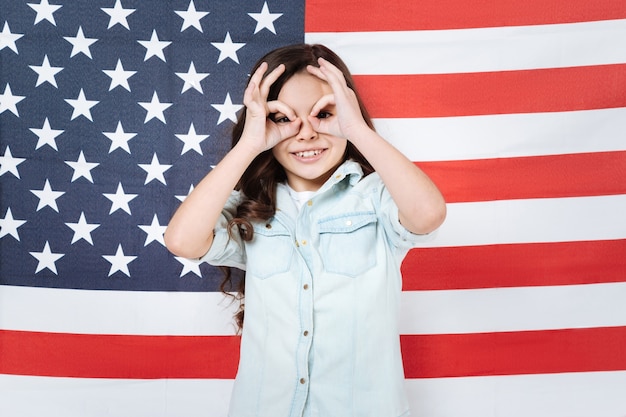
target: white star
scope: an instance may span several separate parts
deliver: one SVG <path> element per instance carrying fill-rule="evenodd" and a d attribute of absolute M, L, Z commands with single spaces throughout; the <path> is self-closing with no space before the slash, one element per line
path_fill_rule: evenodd
<path fill-rule="evenodd" d="M 112 204 L 109 214 L 111 214 L 116 211 L 120 209 L 125 211 L 126 213 L 131 214 L 131 211 L 129 206 L 129 202 L 138 196 L 137 194 L 125 194 L 121 181 L 118 186 L 115 194 L 110 194 L 104 193 L 103 196 L 110 200 Z"/>
<path fill-rule="evenodd" d="M 184 202 L 188 195 L 192 192 L 194 188 L 193 184 L 191 184 L 189 190 L 188 194 L 186 195 L 179 195 L 175 196 L 179 201 Z"/>
<path fill-rule="evenodd" d="M 137 41 L 146 48 L 146 52 L 144 62 L 148 60 L 151 56 L 156 56 L 164 62 L 166 62 L 163 50 L 172 43 L 169 41 L 160 41 L 157 35 L 156 30 L 153 30 L 151 38 L 149 41 Z"/>
<path fill-rule="evenodd" d="M 160 164 L 156 153 L 154 153 L 152 160 L 150 164 L 138 164 L 138 166 L 148 173 L 145 180 L 144 185 L 148 183 L 153 180 L 157 180 L 167 186 L 164 176 L 164 172 L 168 170 L 173 165 Z"/>
<path fill-rule="evenodd" d="M 73 244 L 81 239 L 83 239 L 93 246 L 93 241 L 90 233 L 100 226 L 100 224 L 91 224 L 87 223 L 84 213 L 82 211 L 79 219 L 77 223 L 64 223 L 75 232 L 72 239 L 71 244 Z"/>
<path fill-rule="evenodd" d="M 187 134 L 176 134 L 175 136 L 182 141 L 183 141 L 184 145 L 180 155 L 182 155 L 191 150 L 195 150 L 198 154 L 203 155 L 200 143 L 209 137 L 209 135 L 198 135 L 195 130 L 194 126 L 192 121 L 189 129 Z"/>
<path fill-rule="evenodd" d="M 36 83 L 36 87 L 46 82 L 50 83 L 52 85 L 57 88 L 58 88 L 55 77 L 55 75 L 63 69 L 63 67 L 52 67 L 49 62 L 47 55 L 45 55 L 43 62 L 41 66 L 28 66 L 39 75 Z"/>
<path fill-rule="evenodd" d="M 180 274 L 180 278 L 189 273 L 193 273 L 199 277 L 203 277 L 200 270 L 200 265 L 202 262 L 198 260 L 191 259 L 179 257 L 174 258 L 184 266 Z"/>
<path fill-rule="evenodd" d="M 79 25 L 78 31 L 76 37 L 64 37 L 64 39 L 72 44 L 72 51 L 70 57 L 73 57 L 79 53 L 82 53 L 91 59 L 92 58 L 91 53 L 89 47 L 99 39 L 92 38 L 86 38 L 83 33 L 82 27 Z"/>
<path fill-rule="evenodd" d="M 8 172 L 12 173 L 15 177 L 20 178 L 19 172 L 17 166 L 26 160 L 25 158 L 17 158 L 12 156 L 9 146 L 8 144 L 4 155 L 0 157 L 0 176 Z"/>
<path fill-rule="evenodd" d="M 237 105 L 233 104 L 228 92 L 225 101 L 223 104 L 211 104 L 211 106 L 220 112 L 220 115 L 216 125 L 218 125 L 227 119 L 229 119 L 236 124 L 237 120 L 237 116 L 236 114 L 244 105 Z"/>
<path fill-rule="evenodd" d="M 71 181 L 72 182 L 81 177 L 86 178 L 89 182 L 93 183 L 93 179 L 90 171 L 100 164 L 98 163 L 90 163 L 86 162 L 82 149 L 76 162 L 68 161 L 64 162 L 71 167 L 74 171 Z"/>
<path fill-rule="evenodd" d="M 11 49 L 17 54 L 19 54 L 17 47 L 15 43 L 19 39 L 24 36 L 23 34 L 11 33 L 8 23 L 9 22 L 5 22 L 2 32 L 0 32 L 0 50 L 5 49 L 3 48 L 8 47 Z"/>
<path fill-rule="evenodd" d="M 245 45 L 245 43 L 233 43 L 231 38 L 229 32 L 227 32 L 224 42 L 220 43 L 210 43 L 215 47 L 220 50 L 220 55 L 219 55 L 217 63 L 219 63 L 225 59 L 228 58 L 232 59 L 234 62 L 239 63 L 237 55 L 237 51 Z"/>
<path fill-rule="evenodd" d="M 109 91 L 113 90 L 116 86 L 120 86 L 124 88 L 128 91 L 131 91 L 130 87 L 128 83 L 128 79 L 138 71 L 125 71 L 123 67 L 120 59 L 118 59 L 117 64 L 115 70 L 103 70 L 104 73 L 111 78 L 111 83 L 109 89 Z"/>
<path fill-rule="evenodd" d="M 191 62 L 187 73 L 174 73 L 183 80 L 184 80 L 184 84 L 182 88 L 181 94 L 188 90 L 189 88 L 193 88 L 203 94 L 203 91 L 200 82 L 210 74 L 208 73 L 197 73 L 193 62 Z"/>
<path fill-rule="evenodd" d="M 58 253 L 53 253 L 50 248 L 48 241 L 46 241 L 42 252 L 30 252 L 30 254 L 38 260 L 38 265 L 36 269 L 35 274 L 46 268 L 53 272 L 55 275 L 59 275 L 57 273 L 55 262 L 64 256 L 64 254 Z"/>
<path fill-rule="evenodd" d="M 59 211 L 56 201 L 61 196 L 66 192 L 58 191 L 53 191 L 51 187 L 48 179 L 47 178 L 44 187 L 42 190 L 29 190 L 39 198 L 37 210 L 38 211 L 47 206 L 51 207 L 54 210 L 58 213 Z"/>
<path fill-rule="evenodd" d="M 53 14 L 55 12 L 63 6 L 59 5 L 50 5 L 48 0 L 41 0 L 40 4 L 35 4 L 27 3 L 31 8 L 36 11 L 37 15 L 36 15 L 34 23 L 35 25 L 43 20 L 47 20 L 55 26 L 56 24 Z"/>
<path fill-rule="evenodd" d="M 119 121 L 115 132 L 103 132 L 103 134 L 109 138 L 112 142 L 110 148 L 109 153 L 118 148 L 121 148 L 130 154 L 131 152 L 128 144 L 129 140 L 135 137 L 138 133 L 125 133 L 122 126 L 121 122 Z"/>
<path fill-rule="evenodd" d="M 273 22 L 281 16 L 282 16 L 282 13 L 270 13 L 268 6 L 266 1 L 262 8 L 261 13 L 248 13 L 248 15 L 257 21 L 254 35 L 263 29 L 267 29 L 273 33 L 276 34 L 275 28 Z"/>
<path fill-rule="evenodd" d="M 120 24 L 130 31 L 129 25 L 127 21 L 127 17 L 137 9 L 124 9 L 121 4 L 121 0 L 116 0 L 115 6 L 112 8 L 100 8 L 110 16 L 109 24 L 107 29 L 109 29 L 115 25 Z"/>
<path fill-rule="evenodd" d="M 167 227 L 166 225 L 160 225 L 158 219 L 157 215 L 155 214 L 152 221 L 151 225 L 138 225 L 147 235 L 144 246 L 146 246 L 151 242 L 155 241 L 165 246 L 163 235 Z"/>
<path fill-rule="evenodd" d="M 188 28 L 192 26 L 201 32 L 203 32 L 200 22 L 202 18 L 209 14 L 209 12 L 197 12 L 193 0 L 189 4 L 187 11 L 176 11 L 174 12 L 184 19 L 182 26 L 180 31 L 182 32 Z"/>
<path fill-rule="evenodd" d="M 155 90 L 151 102 L 139 102 L 138 104 L 142 106 L 147 112 L 146 117 L 144 123 L 147 123 L 150 119 L 156 118 L 160 120 L 164 123 L 166 123 L 165 117 L 163 112 L 173 104 L 171 103 L 161 103 Z"/>
<path fill-rule="evenodd" d="M 0 238 L 10 234 L 12 236 L 18 241 L 20 241 L 19 233 L 17 229 L 21 226 L 27 222 L 24 220 L 18 220 L 13 218 L 12 213 L 10 208 L 8 208 L 4 219 L 0 219 Z"/>
<path fill-rule="evenodd" d="M 55 139 L 65 131 L 63 130 L 55 130 L 51 128 L 48 118 L 46 118 L 43 125 L 42 129 L 30 128 L 31 131 L 38 136 L 38 142 L 35 149 L 38 149 L 45 145 L 49 145 L 54 149 L 58 151 L 57 145 Z"/>
<path fill-rule="evenodd" d="M 81 115 L 87 118 L 88 120 L 93 121 L 91 114 L 90 109 L 99 103 L 99 101 L 93 100 L 87 100 L 84 93 L 82 87 L 77 98 L 78 99 L 66 99 L 64 100 L 74 108 L 71 120 L 73 120 Z"/>
<path fill-rule="evenodd" d="M 4 93 L 0 94 L 0 115 L 5 111 L 11 111 L 15 115 L 19 117 L 19 115 L 16 104 L 20 102 L 26 97 L 22 96 L 13 95 L 9 83 L 5 87 Z"/>
<path fill-rule="evenodd" d="M 110 264 L 111 262 L 111 267 L 108 275 L 109 277 L 115 273 L 115 272 L 119 271 L 130 277 L 130 273 L 128 268 L 128 264 L 137 258 L 137 256 L 126 256 L 123 251 L 121 244 L 118 247 L 115 255 L 102 255 Z"/>

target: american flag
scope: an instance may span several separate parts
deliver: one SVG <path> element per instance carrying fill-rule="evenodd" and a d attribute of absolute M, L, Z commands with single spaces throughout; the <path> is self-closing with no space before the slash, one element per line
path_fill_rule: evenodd
<path fill-rule="evenodd" d="M 233 307 L 218 290 L 221 273 L 207 265 L 174 257 L 163 247 L 162 232 L 179 202 L 229 148 L 229 132 L 240 106 L 248 71 L 259 56 L 275 47 L 296 42 L 323 43 L 345 58 L 380 132 L 432 177 L 448 200 L 448 217 L 433 243 L 411 251 L 403 266 L 404 290 L 401 338 L 412 415 L 429 417 L 626 416 L 626 65 L 626 1 L 551 0 L 493 1 L 482 0 L 278 1 L 0 0 L 0 416 L 225 416 L 238 358 L 238 344 L 231 318 Z"/>

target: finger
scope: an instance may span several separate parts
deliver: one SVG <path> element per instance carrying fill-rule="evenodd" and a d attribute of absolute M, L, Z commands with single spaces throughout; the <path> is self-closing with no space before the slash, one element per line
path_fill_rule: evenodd
<path fill-rule="evenodd" d="M 252 75 L 249 81 L 249 85 L 254 83 L 257 87 L 261 82 L 266 71 L 267 71 L 268 65 L 266 62 L 263 62 Z"/>
<path fill-rule="evenodd" d="M 285 71 L 285 64 L 280 64 L 273 70 L 261 81 L 260 86 L 260 91 L 263 98 L 266 99 L 269 93 L 270 88 L 273 84 Z"/>
<path fill-rule="evenodd" d="M 297 116 L 294 110 L 283 102 L 278 100 L 276 100 L 267 102 L 267 106 L 269 113 L 282 113 L 291 121 L 297 120 Z"/>
<path fill-rule="evenodd" d="M 296 119 L 289 123 L 283 124 L 278 125 L 278 129 L 280 133 L 281 141 L 291 137 L 295 136 L 298 132 L 303 121 L 299 118 L 294 118 Z"/>
<path fill-rule="evenodd" d="M 336 105 L 335 96 L 334 94 L 329 94 L 321 97 L 314 105 L 311 110 L 310 115 L 311 116 L 317 116 L 322 110 L 328 106 L 334 106 Z"/>

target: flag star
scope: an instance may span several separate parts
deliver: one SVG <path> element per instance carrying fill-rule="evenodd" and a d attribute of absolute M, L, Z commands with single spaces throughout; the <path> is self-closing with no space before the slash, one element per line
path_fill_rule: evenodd
<path fill-rule="evenodd" d="M 63 6 L 59 5 L 50 5 L 48 0 L 41 0 L 40 4 L 27 3 L 31 8 L 37 12 L 34 23 L 35 25 L 43 20 L 47 20 L 55 26 L 56 24 L 53 14 L 55 12 Z"/>
<path fill-rule="evenodd" d="M 5 111 L 11 111 L 15 115 L 19 117 L 19 113 L 16 104 L 20 102 L 26 97 L 24 96 L 13 95 L 9 84 L 6 84 L 4 92 L 0 96 L 0 115 Z"/>
<path fill-rule="evenodd" d="M 130 92 L 131 90 L 128 81 L 128 79 L 134 75 L 138 71 L 125 71 L 123 67 L 120 59 L 118 59 L 116 67 L 114 70 L 103 70 L 104 73 L 111 78 L 111 83 L 109 89 L 109 91 L 113 90 L 115 87 L 120 86 L 124 88 Z"/>
<path fill-rule="evenodd" d="M 26 160 L 25 158 L 17 158 L 12 156 L 12 155 L 8 144 L 4 155 L 0 157 L 0 176 L 8 172 L 12 173 L 16 178 L 20 178 L 19 172 L 17 166 Z"/>
<path fill-rule="evenodd" d="M 146 52 L 144 62 L 148 60 L 151 56 L 156 56 L 164 62 L 166 62 L 163 49 L 173 43 L 169 41 L 160 41 L 157 35 L 156 30 L 153 30 L 151 38 L 149 41 L 137 41 L 146 48 Z"/>
<path fill-rule="evenodd" d="M 70 58 L 80 53 L 82 53 L 91 59 L 92 59 L 91 53 L 89 47 L 99 39 L 92 38 L 86 38 L 83 33 L 82 27 L 79 25 L 78 31 L 76 37 L 64 37 L 64 39 L 72 44 L 72 51 L 70 55 Z"/>
<path fill-rule="evenodd" d="M 211 104 L 211 106 L 220 112 L 220 115 L 216 125 L 218 125 L 227 119 L 228 119 L 235 123 L 237 122 L 237 117 L 236 113 L 244 106 L 242 105 L 237 105 L 233 104 L 228 92 L 226 98 L 223 104 Z"/>
<path fill-rule="evenodd" d="M 282 13 L 270 13 L 268 7 L 267 2 L 264 2 L 261 13 L 248 13 L 248 15 L 257 21 L 257 22 L 254 34 L 258 33 L 263 29 L 267 29 L 276 35 L 275 27 L 273 22 L 281 16 L 282 16 Z"/>
<path fill-rule="evenodd" d="M 12 33 L 9 27 L 8 22 L 5 22 L 2 32 L 0 32 L 0 50 L 4 49 L 6 46 L 12 50 L 17 54 L 19 54 L 17 47 L 15 42 L 24 36 L 23 34 Z"/>
<path fill-rule="evenodd" d="M 17 241 L 21 241 L 20 240 L 19 234 L 17 229 L 27 222 L 24 220 L 20 220 L 14 219 L 11 211 L 10 207 L 9 207 L 4 218 L 0 220 L 0 238 L 9 235 L 13 236 Z"/>
<path fill-rule="evenodd" d="M 166 181 L 164 177 L 164 172 L 168 170 L 173 165 L 160 164 L 156 153 L 154 153 L 152 160 L 150 164 L 138 164 L 140 168 L 147 172 L 146 181 L 145 179 L 144 185 L 148 183 L 153 180 L 157 180 L 166 185 Z"/>
<path fill-rule="evenodd" d="M 187 11 L 176 11 L 174 12 L 184 19 L 182 26 L 180 31 L 182 32 L 191 26 L 195 27 L 198 31 L 203 32 L 200 22 L 202 18 L 209 14 L 209 12 L 200 12 L 196 10 L 193 0 L 191 0 L 188 7 Z"/>
<path fill-rule="evenodd" d="M 179 201 L 184 202 L 188 195 L 192 192 L 194 188 L 193 183 L 190 187 L 189 191 L 187 195 L 179 195 L 175 196 Z"/>
<path fill-rule="evenodd" d="M 124 9 L 121 3 L 121 0 L 117 0 L 113 8 L 100 8 L 110 16 L 109 23 L 107 29 L 109 29 L 118 23 L 127 29 L 130 30 L 127 18 L 132 13 L 137 9 Z"/>
<path fill-rule="evenodd" d="M 215 47 L 220 50 L 220 55 L 219 55 L 217 63 L 219 63 L 227 58 L 231 58 L 234 62 L 239 63 L 237 53 L 237 51 L 245 45 L 245 43 L 234 43 L 231 38 L 229 32 L 227 32 L 224 42 L 220 43 L 210 43 Z"/>
<path fill-rule="evenodd" d="M 71 120 L 73 120 L 81 115 L 87 118 L 88 120 L 93 121 L 90 110 L 93 107 L 99 103 L 99 101 L 93 100 L 87 100 L 84 93 L 82 87 L 77 98 L 78 99 L 66 99 L 64 100 L 74 108 Z"/>
<path fill-rule="evenodd" d="M 184 145 L 180 155 L 182 155 L 191 150 L 195 150 L 198 154 L 203 155 L 202 150 L 200 145 L 202 141 L 203 141 L 209 137 L 209 135 L 200 135 L 196 133 L 195 128 L 192 121 L 189 129 L 187 134 L 176 134 L 175 136 L 182 141 L 183 141 Z"/>
<path fill-rule="evenodd" d="M 199 260 L 191 259 L 180 257 L 175 257 L 175 259 L 183 265 L 182 271 L 180 272 L 180 278 L 189 273 L 193 273 L 199 277 L 203 277 L 200 270 L 200 264 L 203 263 Z"/>
<path fill-rule="evenodd" d="M 163 112 L 173 104 L 171 103 L 161 103 L 155 90 L 151 102 L 139 102 L 138 104 L 145 108 L 147 112 L 144 122 L 145 123 L 154 118 L 160 119 L 163 123 L 166 123 L 165 117 Z"/>
<path fill-rule="evenodd" d="M 55 262 L 64 256 L 64 254 L 58 253 L 53 253 L 50 248 L 49 242 L 46 241 L 42 252 L 30 252 L 30 254 L 38 260 L 38 265 L 36 269 L 35 274 L 46 268 L 53 272 L 56 275 L 58 275 Z"/>
<path fill-rule="evenodd" d="M 160 225 L 158 219 L 157 215 L 155 214 L 152 221 L 151 225 L 138 225 L 138 227 L 144 231 L 147 235 L 144 246 L 148 246 L 151 242 L 156 241 L 162 245 L 165 246 L 163 235 L 167 227 L 166 225 Z"/>
<path fill-rule="evenodd" d="M 43 125 L 41 129 L 32 128 L 28 129 L 38 136 L 38 142 L 35 149 L 38 149 L 45 145 L 49 145 L 54 149 L 58 151 L 57 145 L 55 140 L 58 136 L 64 132 L 64 130 L 56 130 L 51 128 L 48 118 L 46 118 Z"/>
<path fill-rule="evenodd" d="M 72 239 L 71 244 L 73 244 L 81 239 L 83 239 L 93 246 L 93 242 L 91 234 L 94 230 L 100 226 L 100 224 L 91 224 L 87 223 L 84 213 L 85 212 L 81 212 L 78 223 L 64 223 L 75 232 Z"/>
<path fill-rule="evenodd" d="M 36 83 L 36 87 L 46 82 L 50 83 L 52 85 L 56 88 L 58 88 L 55 77 L 55 75 L 63 69 L 63 67 L 52 67 L 49 62 L 47 55 L 45 55 L 43 62 L 41 66 L 28 66 L 39 75 Z"/>
<path fill-rule="evenodd" d="M 193 88 L 203 94 L 203 92 L 200 82 L 210 74 L 208 73 L 197 73 L 193 62 L 191 62 L 187 73 L 174 73 L 184 81 L 184 84 L 182 89 L 181 94 L 188 90 L 189 88 Z"/>
<path fill-rule="evenodd" d="M 68 161 L 64 162 L 71 167 L 74 171 L 71 181 L 72 182 L 81 177 L 86 178 L 89 182 L 93 183 L 93 179 L 90 171 L 100 164 L 98 163 L 88 163 L 85 158 L 82 150 L 76 162 Z"/>
<path fill-rule="evenodd" d="M 124 149 L 127 153 L 131 154 L 131 152 L 128 144 L 129 140 L 135 137 L 138 133 L 128 133 L 124 132 L 121 122 L 119 121 L 115 132 L 103 132 L 104 135 L 112 141 L 110 148 L 109 153 L 118 148 Z"/>
<path fill-rule="evenodd" d="M 51 187 L 48 179 L 47 178 L 44 187 L 42 190 L 29 190 L 39 198 L 38 206 L 36 212 L 47 206 L 51 207 L 54 210 L 58 213 L 59 211 L 56 201 L 60 197 L 66 193 L 61 191 L 53 191 Z"/>
<path fill-rule="evenodd" d="M 137 194 L 126 194 L 120 181 L 115 194 L 104 193 L 103 196 L 110 200 L 112 204 L 109 214 L 111 214 L 120 209 L 124 211 L 129 214 L 132 214 L 129 206 L 129 202 L 138 196 Z"/>
<path fill-rule="evenodd" d="M 124 254 L 121 244 L 119 244 L 115 255 L 102 255 L 110 264 L 111 262 L 111 267 L 108 275 L 109 277 L 115 273 L 119 271 L 130 277 L 130 273 L 128 268 L 128 264 L 137 258 L 137 256 L 128 256 Z"/>

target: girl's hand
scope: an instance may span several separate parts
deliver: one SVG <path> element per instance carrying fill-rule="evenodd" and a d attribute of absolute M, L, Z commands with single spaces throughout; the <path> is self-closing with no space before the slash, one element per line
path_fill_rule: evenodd
<path fill-rule="evenodd" d="M 358 137 L 360 131 L 364 129 L 369 129 L 363 117 L 354 91 L 348 87 L 345 78 L 340 70 L 329 62 L 320 57 L 318 60 L 320 67 L 308 66 L 307 71 L 328 83 L 334 94 L 323 96 L 314 106 L 309 116 L 310 122 L 316 131 L 344 138 L 349 140 Z M 328 116 L 324 110 L 329 107 L 335 107 L 336 117 Z"/>
<path fill-rule="evenodd" d="M 267 72 L 267 63 L 262 63 L 252 76 L 244 94 L 244 104 L 247 108 L 244 129 L 240 141 L 247 144 L 258 153 L 270 149 L 278 143 L 287 138 L 295 135 L 300 127 L 301 121 L 290 107 L 277 100 L 268 102 L 267 99 L 271 85 L 278 79 L 285 69 L 284 65 L 280 65 L 271 72 L 263 79 L 263 75 Z M 283 113 L 290 121 L 286 123 L 277 124 L 268 117 L 271 113 Z"/>

